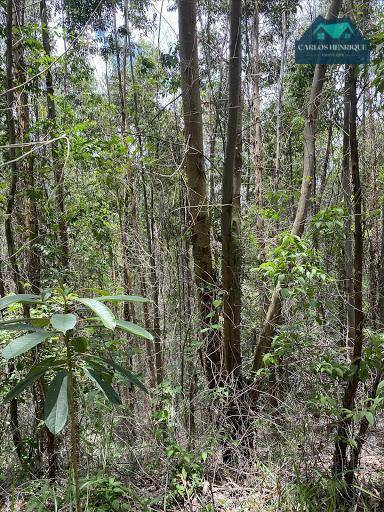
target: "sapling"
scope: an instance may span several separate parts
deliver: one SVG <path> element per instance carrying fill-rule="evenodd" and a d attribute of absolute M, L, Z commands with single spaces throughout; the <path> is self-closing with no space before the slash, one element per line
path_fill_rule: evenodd
<path fill-rule="evenodd" d="M 76 397 L 78 385 L 77 376 L 81 372 L 99 389 L 112 404 L 117 405 L 121 404 L 120 396 L 104 377 L 112 372 L 116 372 L 127 381 L 147 392 L 146 388 L 137 376 L 114 361 L 99 354 L 92 353 L 88 350 L 90 334 L 97 330 L 107 329 L 112 331 L 119 329 L 152 341 L 152 336 L 148 331 L 137 325 L 127 321 L 117 319 L 111 309 L 104 302 L 148 302 L 145 298 L 139 296 L 119 295 L 104 295 L 92 298 L 80 297 L 68 288 L 64 287 L 50 291 L 45 291 L 39 295 L 29 294 L 9 295 L 0 299 L 0 311 L 15 304 L 28 304 L 43 316 L 27 318 L 13 318 L 0 322 L 0 329 L 23 334 L 14 338 L 2 351 L 3 357 L 8 360 L 18 357 L 41 344 L 54 354 L 39 361 L 31 366 L 26 377 L 18 382 L 4 397 L 4 402 L 9 402 L 39 379 L 51 377 L 46 393 L 44 407 L 44 421 L 48 429 L 55 435 L 59 434 L 66 424 L 69 415 L 69 423 L 71 446 L 71 466 L 75 491 L 76 512 L 81 512 L 80 486 L 79 482 L 78 415 L 78 407 Z"/>

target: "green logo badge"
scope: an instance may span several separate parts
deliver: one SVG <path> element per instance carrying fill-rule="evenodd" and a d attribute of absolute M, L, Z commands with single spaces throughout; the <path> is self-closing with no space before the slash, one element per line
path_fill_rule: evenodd
<path fill-rule="evenodd" d="M 295 44 L 295 62 L 298 64 L 367 64 L 370 60 L 370 49 L 369 42 L 356 27 L 349 18 L 344 18 L 330 21 L 320 16 L 312 24 Z"/>

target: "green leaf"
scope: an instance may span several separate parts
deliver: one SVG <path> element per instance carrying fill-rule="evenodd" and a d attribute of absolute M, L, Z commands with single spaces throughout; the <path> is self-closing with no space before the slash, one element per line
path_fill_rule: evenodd
<path fill-rule="evenodd" d="M 37 303 L 41 301 L 41 297 L 39 295 L 29 294 L 17 294 L 15 295 L 9 295 L 4 297 L 0 299 L 0 310 L 2 310 L 11 305 L 15 303 Z"/>
<path fill-rule="evenodd" d="M 47 338 L 53 335 L 52 333 L 47 331 L 41 332 L 40 331 L 27 334 L 17 338 L 12 341 L 2 350 L 2 354 L 5 359 L 10 359 L 17 356 L 22 354 L 27 351 L 36 346 Z"/>
<path fill-rule="evenodd" d="M 381 380 L 377 387 L 377 390 L 376 394 L 379 394 L 384 387 L 384 379 L 382 382 Z"/>
<path fill-rule="evenodd" d="M 101 360 L 114 369 L 121 375 L 126 378 L 129 382 L 143 390 L 144 392 L 148 393 L 147 389 L 137 376 L 133 373 L 112 360 L 104 358 L 100 358 Z"/>
<path fill-rule="evenodd" d="M 4 320 L 0 322 L 0 326 L 18 323 L 25 323 L 30 322 L 31 319 L 27 317 L 21 317 L 20 318 L 10 319 L 8 320 Z"/>
<path fill-rule="evenodd" d="M 11 400 L 19 395 L 28 387 L 34 382 L 38 379 L 43 376 L 45 372 L 51 369 L 56 368 L 63 364 L 65 364 L 65 360 L 56 360 L 55 357 L 48 357 L 32 367 L 25 378 L 17 383 L 15 387 L 10 390 L 8 394 L 4 397 L 3 401 L 7 402 Z"/>
<path fill-rule="evenodd" d="M 44 410 L 44 420 L 47 427 L 54 435 L 57 435 L 65 426 L 68 416 L 68 375 L 66 371 L 62 370 L 57 373 L 48 387 Z"/>
<path fill-rule="evenodd" d="M 101 303 L 97 300 L 88 298 L 77 298 L 76 301 L 86 306 L 94 312 L 100 319 L 105 327 L 112 330 L 116 328 L 116 320 L 112 312 L 108 307 Z"/>
<path fill-rule="evenodd" d="M 364 413 L 363 413 L 369 424 L 371 427 L 374 423 L 374 417 L 372 413 L 373 412 L 368 411 L 364 411 Z"/>
<path fill-rule="evenodd" d="M 87 351 L 88 345 L 88 341 L 86 337 L 76 337 L 71 339 L 71 344 L 77 353 L 84 353 Z"/>
<path fill-rule="evenodd" d="M 103 393 L 109 401 L 113 404 L 117 405 L 121 405 L 121 400 L 119 396 L 113 388 L 105 381 L 102 378 L 98 373 L 91 369 L 85 368 L 84 370 L 86 375 L 90 378 Z"/>
<path fill-rule="evenodd" d="M 37 331 L 42 331 L 44 330 L 39 327 L 35 327 L 31 324 L 18 322 L 19 323 L 11 323 L 3 325 L 0 325 L 0 330 L 15 331 L 34 331 L 39 332 Z"/>
<path fill-rule="evenodd" d="M 281 291 L 281 295 L 283 299 L 286 299 L 290 297 L 291 295 L 291 290 L 287 288 L 282 288 Z"/>
<path fill-rule="evenodd" d="M 141 296 L 121 295 L 113 295 L 115 296 L 105 295 L 107 296 L 103 296 L 97 297 L 94 299 L 100 302 L 129 302 L 146 303 L 151 302 L 150 300 L 146 298 Z"/>
<path fill-rule="evenodd" d="M 41 327 L 48 326 L 50 322 L 50 318 L 48 317 L 35 317 L 37 318 L 32 318 L 30 319 L 30 323 L 35 327 Z"/>
<path fill-rule="evenodd" d="M 151 341 L 153 341 L 153 336 L 145 329 L 131 322 L 130 322 L 123 320 L 116 320 L 116 327 L 135 335 L 142 337 Z"/>
<path fill-rule="evenodd" d="M 51 325 L 58 331 L 63 333 L 64 334 L 68 331 L 74 328 L 77 322 L 77 317 L 73 314 L 69 313 L 67 314 L 56 314 L 52 315 L 51 320 Z"/>
<path fill-rule="evenodd" d="M 41 365 L 37 365 L 31 368 L 31 369 L 25 378 L 17 383 L 5 396 L 3 400 L 5 403 L 10 401 L 14 398 L 18 396 L 27 388 L 32 384 L 45 373 L 48 369 L 48 367 Z"/>

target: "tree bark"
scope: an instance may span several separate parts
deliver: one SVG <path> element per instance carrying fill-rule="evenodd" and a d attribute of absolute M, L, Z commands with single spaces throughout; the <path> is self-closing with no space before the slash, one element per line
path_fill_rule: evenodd
<path fill-rule="evenodd" d="M 378 275 L 378 316 L 380 327 L 383 328 L 384 326 L 384 203 L 381 209 L 381 245 L 379 262 Z"/>
<path fill-rule="evenodd" d="M 13 27 L 14 23 L 13 0 L 7 0 L 6 23 L 6 71 L 5 84 L 6 90 L 5 99 L 7 131 L 9 149 L 8 154 L 8 158 L 10 169 L 10 183 L 8 191 L 6 204 L 5 233 L 9 260 L 11 266 L 13 279 L 17 293 L 24 293 L 24 288 L 21 280 L 17 258 L 15 252 L 15 247 L 13 225 L 13 213 L 18 180 L 18 170 L 16 161 L 16 135 L 14 113 L 14 103 L 15 101 L 13 89 L 14 85 L 13 72 Z M 15 397 L 10 403 L 10 424 L 13 441 L 19 461 L 23 464 L 22 435 L 19 427 L 18 410 L 18 402 Z M 10 363 L 9 368 L 11 374 L 14 370 L 14 366 Z"/>
<path fill-rule="evenodd" d="M 287 14 L 285 10 L 282 11 L 282 31 L 281 54 L 280 67 L 277 88 L 276 120 L 276 151 L 275 160 L 274 187 L 277 187 L 278 182 L 281 171 L 282 126 L 282 113 L 283 93 L 283 89 L 285 70 L 287 43 Z"/>
<path fill-rule="evenodd" d="M 315 161 L 315 142 L 316 124 L 319 110 L 321 95 L 325 79 L 326 65 L 318 64 L 315 68 L 309 99 L 304 130 L 304 147 L 303 172 L 300 197 L 293 225 L 291 231 L 292 235 L 301 237 L 304 230 L 312 187 L 313 181 Z M 263 366 L 263 357 L 266 352 L 271 346 L 272 340 L 281 317 L 282 301 L 280 293 L 280 287 L 276 286 L 272 296 L 256 349 L 254 354 L 253 369 L 254 374 Z M 341 7 L 341 0 L 332 0 L 327 16 L 328 21 L 337 17 Z"/>
<path fill-rule="evenodd" d="M 360 179 L 358 144 L 356 128 L 357 116 L 357 95 L 356 91 L 357 75 L 357 69 L 353 66 L 348 66 L 347 81 L 349 85 L 347 95 L 350 103 L 349 126 L 349 141 L 353 191 L 354 229 L 354 342 L 351 367 L 353 374 L 346 386 L 343 399 L 343 410 L 352 410 L 354 406 L 356 393 L 360 379 L 359 374 L 363 345 L 363 313 L 362 290 L 363 256 L 362 198 L 362 193 Z M 341 420 L 337 432 L 334 455 L 333 470 L 335 475 L 339 476 L 344 474 L 344 470 L 348 468 L 347 454 L 349 431 L 352 425 L 352 419 L 344 416 Z M 353 478 L 353 473 L 348 472 L 346 476 L 347 483 L 351 485 Z"/>
<path fill-rule="evenodd" d="M 240 90 L 241 84 L 241 0 L 231 0 L 230 23 L 229 71 L 228 80 L 229 89 L 228 108 L 228 117 L 226 143 L 222 182 L 222 203 L 221 226 L 222 248 L 222 274 L 224 293 L 223 299 L 224 307 L 224 349 L 225 365 L 228 376 L 238 377 L 241 372 L 240 317 L 241 312 L 239 258 L 239 245 L 237 219 L 234 218 L 234 183 L 239 140 L 239 121 L 241 114 Z"/>
<path fill-rule="evenodd" d="M 344 201 L 344 206 L 346 210 L 344 225 L 344 284 L 346 305 L 347 317 L 347 339 L 353 340 L 354 334 L 354 301 L 353 278 L 353 250 L 352 227 L 351 219 L 353 212 L 351 197 L 351 183 L 350 160 L 350 109 L 351 107 L 349 90 L 350 86 L 348 74 L 348 68 L 346 67 L 345 81 L 344 100 L 343 140 L 342 184 Z"/>
<path fill-rule="evenodd" d="M 216 285 L 214 280 L 210 236 L 210 227 L 207 204 L 207 184 L 204 161 L 202 111 L 200 94 L 196 21 L 196 0 L 178 0 L 179 15 L 180 61 L 183 106 L 185 139 L 187 147 L 186 164 L 188 191 L 188 201 L 189 221 L 194 262 L 195 281 L 198 289 L 200 314 L 203 331 L 202 335 L 205 348 L 205 369 L 209 387 L 214 388 L 220 380 L 221 362 L 221 355 L 220 338 L 217 331 L 210 326 L 216 321 L 208 316 L 213 310 L 213 303 Z"/>
<path fill-rule="evenodd" d="M 66 219 L 65 202 L 64 172 L 59 143 L 56 141 L 51 144 L 52 167 L 55 186 L 55 196 L 57 215 L 59 239 L 60 250 L 59 259 L 59 270 L 64 278 L 67 274 L 69 269 L 69 250 L 68 231 Z M 50 132 L 53 137 L 57 137 L 57 119 L 54 95 L 53 77 L 50 68 L 48 68 L 45 77 L 46 92 L 47 114 L 47 118 L 50 123 Z M 47 443 L 48 463 L 48 477 L 53 482 L 57 479 L 58 457 L 55 437 L 46 426 L 45 431 Z M 47 7 L 46 0 L 40 0 L 40 18 L 42 34 L 42 42 L 45 55 L 49 58 L 51 57 L 51 47 Z M 44 391 L 44 382 L 41 387 Z"/>
<path fill-rule="evenodd" d="M 262 137 L 261 114 L 260 81 L 260 61 L 259 48 L 260 44 L 259 17 L 259 0 L 255 0 L 253 8 L 252 29 L 251 37 L 252 43 L 252 59 L 251 66 L 252 78 L 251 82 L 252 88 L 252 111 L 253 129 L 251 132 L 254 163 L 255 179 L 256 230 L 256 238 L 258 242 L 258 264 L 261 264 L 265 259 L 265 227 L 262 215 L 263 201 L 263 150 Z M 267 305 L 267 291 L 265 286 L 260 279 L 257 285 L 259 289 L 260 305 L 260 323 L 262 323 Z M 253 345 L 256 339 L 256 334 L 254 331 L 253 336 Z"/>
<path fill-rule="evenodd" d="M 64 181 L 65 177 L 62 159 L 60 153 L 60 149 L 58 141 L 51 143 L 52 159 L 52 164 L 55 186 L 55 195 L 57 211 L 60 250 L 59 265 L 62 276 L 66 276 L 69 269 L 69 250 L 68 231 L 66 219 L 65 200 L 65 186 Z M 54 96 L 54 90 L 52 74 L 49 67 L 45 74 L 46 82 L 47 117 L 50 124 L 50 131 L 53 136 L 57 136 L 57 123 L 56 108 Z M 46 0 L 40 0 L 40 16 L 42 28 L 42 41 L 45 55 L 49 58 L 51 57 L 51 47 L 48 20 Z"/>

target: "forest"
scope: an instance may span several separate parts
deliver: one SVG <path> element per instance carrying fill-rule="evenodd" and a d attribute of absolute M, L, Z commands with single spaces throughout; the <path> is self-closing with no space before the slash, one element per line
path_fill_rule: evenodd
<path fill-rule="evenodd" d="M 384 512 L 384 1 L 370 0 L 0 0 L 0 512 Z M 307 33 L 325 46 L 327 40 L 349 41 L 355 35 L 368 44 L 370 59 L 300 62 L 296 56 Z"/>

